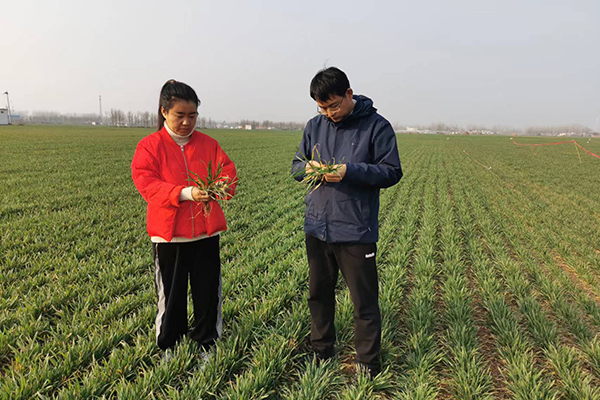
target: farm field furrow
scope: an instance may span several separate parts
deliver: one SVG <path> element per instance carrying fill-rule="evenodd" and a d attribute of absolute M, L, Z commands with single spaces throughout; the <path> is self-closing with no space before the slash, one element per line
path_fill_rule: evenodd
<path fill-rule="evenodd" d="M 490 202 L 487 212 L 495 216 L 495 220 L 503 234 L 505 241 L 509 242 L 513 250 L 522 260 L 522 267 L 531 274 L 533 279 L 542 279 L 536 286 L 543 288 L 555 283 L 550 281 L 546 282 L 548 278 L 544 278 L 545 272 L 552 271 L 552 276 L 558 275 L 557 279 L 561 282 L 558 287 L 562 287 L 567 297 L 582 307 L 582 316 L 592 318 L 594 324 L 598 327 L 598 302 L 600 298 L 593 293 L 594 289 L 587 284 L 578 276 L 570 275 L 574 278 L 575 282 L 568 280 L 563 263 L 559 262 L 553 247 L 539 237 L 537 232 L 525 223 L 525 214 L 520 210 L 515 211 L 515 205 L 519 203 L 518 196 L 507 196 L 506 201 Z M 581 296 L 582 288 L 587 290 L 588 296 Z M 580 261 L 580 264 L 574 263 L 575 266 L 584 264 Z M 580 283 L 580 287 L 576 287 L 576 283 Z M 485 194 L 480 195 L 487 198 Z"/>
<path fill-rule="evenodd" d="M 486 324 L 493 337 L 494 348 L 501 363 L 499 370 L 506 385 L 506 389 L 510 394 L 510 398 L 521 399 L 551 399 L 556 395 L 551 382 L 546 379 L 548 375 L 543 372 L 543 366 L 536 357 L 535 350 L 533 344 L 525 334 L 520 322 L 519 316 L 515 311 L 510 301 L 506 296 L 506 288 L 503 282 L 497 274 L 494 265 L 495 261 L 487 246 L 488 238 L 484 229 L 485 224 L 489 224 L 485 217 L 485 210 L 479 200 L 472 197 L 472 192 L 462 187 L 456 187 L 454 193 L 461 193 L 465 200 L 468 213 L 463 215 L 463 227 L 467 241 L 467 247 L 470 261 L 472 265 L 473 279 L 477 288 L 477 296 L 480 300 L 482 308 L 486 311 Z"/>
<path fill-rule="evenodd" d="M 590 385 L 591 379 L 576 359 L 574 350 L 560 341 L 554 323 L 549 319 L 539 301 L 531 291 L 531 284 L 522 271 L 523 260 L 519 258 L 507 243 L 498 228 L 499 224 L 492 219 L 489 212 L 481 212 L 479 217 L 482 222 L 481 229 L 486 239 L 486 249 L 492 259 L 496 276 L 505 286 L 508 292 L 507 300 L 520 324 L 524 336 L 530 339 L 534 346 L 534 350 L 537 356 L 548 361 L 544 363 L 550 376 L 555 376 L 565 385 L 558 385 L 558 392 L 561 397 L 576 399 L 588 399 L 595 398 L 599 394 Z M 488 198 L 480 198 L 479 207 L 483 211 Z"/>

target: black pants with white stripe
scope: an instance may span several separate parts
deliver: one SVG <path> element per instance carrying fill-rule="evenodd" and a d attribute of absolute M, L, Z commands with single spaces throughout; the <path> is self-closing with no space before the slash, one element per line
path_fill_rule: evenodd
<path fill-rule="evenodd" d="M 340 269 L 347 285 L 354 305 L 354 342 L 357 355 L 356 361 L 376 370 L 380 368 L 381 319 L 378 301 L 378 278 L 376 266 L 376 243 L 327 243 L 307 234 L 306 245 L 309 268 L 309 297 L 308 302 L 311 314 L 311 343 L 313 350 L 324 358 L 333 355 L 336 336 L 334 323 L 335 309 L 335 289 Z"/>
<path fill-rule="evenodd" d="M 155 280 L 158 298 L 158 313 L 156 319 L 156 334 L 158 346 L 162 349 L 172 348 L 186 333 L 192 339 L 206 347 L 211 346 L 222 335 L 222 295 L 219 244 L 219 235 L 212 237 L 191 242 L 179 243 L 153 243 L 153 251 L 155 267 Z M 194 319 L 190 330 L 188 330 L 187 302 L 188 296 L 188 279 L 190 284 L 194 313 Z"/>

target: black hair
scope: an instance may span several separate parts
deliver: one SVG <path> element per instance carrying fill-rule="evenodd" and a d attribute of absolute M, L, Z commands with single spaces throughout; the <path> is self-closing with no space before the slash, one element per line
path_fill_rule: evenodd
<path fill-rule="evenodd" d="M 344 96 L 350 87 L 349 81 L 345 73 L 336 67 L 329 67 L 318 72 L 313 78 L 310 85 L 310 95 L 313 100 L 325 102 L 335 95 Z"/>
<path fill-rule="evenodd" d="M 176 100 L 181 100 L 194 102 L 198 107 L 201 103 L 195 91 L 191 87 L 184 83 L 171 79 L 166 82 L 163 86 L 160 93 L 158 111 L 158 130 L 163 128 L 165 119 L 161 112 L 161 108 L 164 108 L 165 112 L 168 112 L 171 108 Z"/>

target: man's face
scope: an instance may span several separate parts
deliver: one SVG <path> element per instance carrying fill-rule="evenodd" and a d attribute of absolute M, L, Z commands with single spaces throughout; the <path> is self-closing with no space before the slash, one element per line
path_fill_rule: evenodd
<path fill-rule="evenodd" d="M 324 115 L 334 122 L 340 122 L 352 112 L 354 108 L 354 104 L 352 100 L 353 91 L 349 87 L 344 96 L 333 95 L 326 101 L 316 100 L 320 113 Z"/>

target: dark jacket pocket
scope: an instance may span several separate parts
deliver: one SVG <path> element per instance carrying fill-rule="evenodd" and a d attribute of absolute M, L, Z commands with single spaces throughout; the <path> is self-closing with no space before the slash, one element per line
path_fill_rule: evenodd
<path fill-rule="evenodd" d="M 330 221 L 335 225 L 348 225 L 349 227 L 364 228 L 368 228 L 369 222 L 369 211 L 368 206 L 363 204 L 364 200 L 361 198 L 356 198 L 350 199 L 341 200 L 333 204 L 331 208 L 332 213 Z"/>

